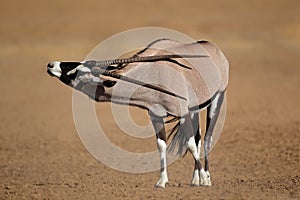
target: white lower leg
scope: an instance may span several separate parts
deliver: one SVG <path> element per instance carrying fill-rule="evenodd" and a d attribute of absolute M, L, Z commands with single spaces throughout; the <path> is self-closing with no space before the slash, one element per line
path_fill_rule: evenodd
<path fill-rule="evenodd" d="M 207 156 L 207 157 L 204 158 L 207 159 L 207 163 L 206 161 L 205 166 L 206 164 L 205 169 L 206 171 L 203 170 L 202 176 L 202 178 L 200 174 L 201 184 L 201 185 L 206 186 L 210 186 L 212 185 L 209 171 L 208 170 L 208 157 L 209 152 L 210 148 L 210 144 L 212 143 L 212 136 L 210 139 L 206 139 L 204 143 L 204 147 L 205 151 L 204 151 Z"/>
<path fill-rule="evenodd" d="M 190 139 L 189 137 L 188 143 L 188 147 L 193 156 L 195 160 L 195 162 L 199 162 L 200 162 L 200 155 L 198 150 L 199 146 L 198 147 L 197 149 L 196 143 L 193 135 Z M 198 167 L 199 166 L 195 166 L 195 168 L 192 181 L 192 185 L 199 185 L 199 171 Z M 196 165 L 198 164 L 195 163 L 195 164 Z"/>
<path fill-rule="evenodd" d="M 199 173 L 199 169 L 197 168 L 197 164 L 195 163 L 193 176 L 191 184 L 197 186 L 201 185 L 200 184 L 200 180 L 199 176 L 200 177 Z M 201 143 L 201 139 L 198 144 L 197 153 L 200 160 L 200 155 Z"/>
<path fill-rule="evenodd" d="M 199 172 L 199 170 L 197 169 L 195 169 L 193 175 L 192 182 L 191 180 L 191 185 L 198 186 L 200 185 Z"/>
<path fill-rule="evenodd" d="M 156 187 L 160 187 L 165 188 L 165 184 L 168 183 L 167 169 L 166 154 L 166 145 L 165 141 L 158 138 L 157 140 L 157 144 L 160 156 L 161 164 L 161 173 L 160 178 L 156 185 Z"/>

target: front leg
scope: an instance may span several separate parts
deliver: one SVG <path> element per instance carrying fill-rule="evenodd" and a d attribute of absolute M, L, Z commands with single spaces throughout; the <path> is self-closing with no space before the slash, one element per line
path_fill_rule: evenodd
<path fill-rule="evenodd" d="M 156 185 L 156 187 L 160 187 L 165 188 L 166 183 L 168 183 L 167 169 L 166 152 L 167 147 L 166 142 L 166 134 L 165 129 L 164 122 L 162 117 L 151 116 L 151 120 L 156 133 L 158 150 L 159 151 L 161 167 L 161 171 L 160 178 Z"/>

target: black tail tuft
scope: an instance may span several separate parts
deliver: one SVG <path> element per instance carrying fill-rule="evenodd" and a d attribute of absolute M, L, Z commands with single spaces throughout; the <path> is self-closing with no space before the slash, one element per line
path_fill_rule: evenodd
<path fill-rule="evenodd" d="M 171 138 L 172 136 L 172 139 L 170 143 L 167 148 L 167 152 L 171 154 L 175 154 L 174 153 L 178 156 L 185 156 L 187 152 L 187 146 L 188 138 L 184 136 L 186 135 L 183 133 L 181 133 L 180 128 L 180 124 L 179 117 L 175 117 L 171 119 L 165 122 L 165 123 L 169 123 L 176 122 L 175 126 L 171 129 L 169 134 L 168 135 L 167 139 Z"/>

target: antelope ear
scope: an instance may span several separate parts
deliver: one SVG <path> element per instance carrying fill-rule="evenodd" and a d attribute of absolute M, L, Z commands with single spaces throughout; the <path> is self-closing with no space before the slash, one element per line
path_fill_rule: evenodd
<path fill-rule="evenodd" d="M 88 73 L 92 71 L 88 68 L 82 65 L 78 65 L 77 67 L 73 69 L 68 72 L 67 71 L 67 75 L 70 75 L 76 73 L 78 71 L 86 73 Z"/>
<path fill-rule="evenodd" d="M 103 86 L 108 87 L 108 88 L 113 87 L 116 83 L 116 81 L 106 80 L 104 81 L 103 82 Z"/>
<path fill-rule="evenodd" d="M 86 67 L 83 65 L 79 65 L 78 68 L 79 71 L 86 73 L 90 73 L 92 71 L 87 67 Z"/>

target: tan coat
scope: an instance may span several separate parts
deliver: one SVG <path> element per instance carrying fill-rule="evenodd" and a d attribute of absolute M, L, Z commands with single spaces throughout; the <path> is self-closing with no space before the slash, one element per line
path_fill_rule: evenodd
<path fill-rule="evenodd" d="M 105 93 L 111 96 L 111 101 L 116 103 L 127 104 L 141 107 L 147 109 L 157 116 L 165 116 L 168 114 L 176 116 L 182 116 L 187 113 L 189 109 L 194 108 L 210 100 L 216 93 L 225 91 L 228 83 L 229 63 L 225 56 L 217 46 L 209 42 L 203 41 L 190 44 L 181 44 L 171 40 L 163 39 L 152 43 L 147 49 L 137 54 L 137 56 L 148 56 L 166 54 L 193 55 L 205 55 L 208 57 L 190 58 L 185 58 L 173 59 L 182 64 L 191 68 L 191 70 L 178 65 L 177 63 L 165 61 L 147 62 L 131 63 L 122 69 L 115 72 L 147 83 L 159 86 L 186 98 L 186 100 L 180 99 L 158 91 L 153 90 L 126 82 L 118 80 L 115 86 L 106 90 Z"/>

